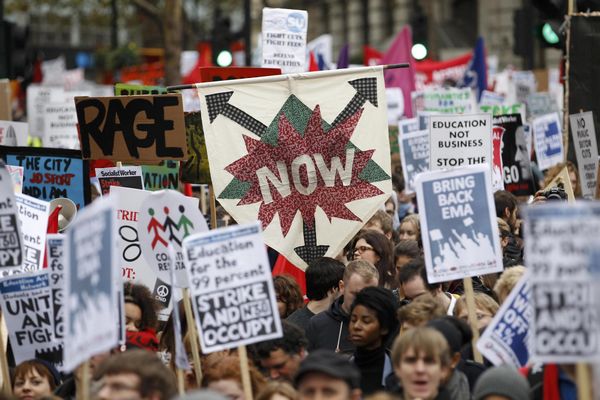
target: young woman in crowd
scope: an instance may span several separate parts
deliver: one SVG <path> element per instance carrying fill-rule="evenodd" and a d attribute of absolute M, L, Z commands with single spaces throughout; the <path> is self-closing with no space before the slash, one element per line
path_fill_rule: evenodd
<path fill-rule="evenodd" d="M 255 400 L 298 400 L 298 394 L 294 388 L 289 383 L 285 382 L 278 381 L 274 381 L 267 384 L 259 394 L 257 395 Z"/>
<path fill-rule="evenodd" d="M 281 319 L 285 319 L 294 312 L 304 306 L 303 296 L 298 284 L 294 278 L 288 275 L 278 275 L 273 278 L 274 287 L 276 294 L 278 309 Z"/>
<path fill-rule="evenodd" d="M 476 309 L 477 326 L 480 332 L 489 324 L 495 315 L 499 308 L 499 304 L 491 297 L 481 292 L 474 292 L 474 297 Z M 468 312 L 466 302 L 466 297 L 462 296 L 457 301 L 454 311 L 454 316 L 468 323 Z"/>
<path fill-rule="evenodd" d="M 157 303 L 149 289 L 144 285 L 127 282 L 124 285 L 124 303 L 126 326 L 126 338 L 128 348 L 140 348 L 158 352 L 158 339 L 156 333 L 158 325 Z"/>
<path fill-rule="evenodd" d="M 34 359 L 23 362 L 16 367 L 13 380 L 13 392 L 17 399 L 22 400 L 39 400 L 43 398 L 52 396 L 55 388 L 60 384 L 60 377 L 57 371 L 49 363 L 39 360 Z"/>
<path fill-rule="evenodd" d="M 397 303 L 396 297 L 389 290 L 379 287 L 366 287 L 357 294 L 351 308 L 351 314 L 349 328 L 350 340 L 356 347 L 352 360 L 361 372 L 361 383 L 360 388 L 365 396 L 384 389 L 385 378 L 392 372 L 391 359 L 387 352 L 386 348 L 392 338 L 397 334 L 398 326 L 398 321 L 396 317 Z"/>
<path fill-rule="evenodd" d="M 244 394 L 240 365 L 240 361 L 238 355 L 223 355 L 221 352 L 208 355 L 204 360 L 203 373 L 203 386 L 220 393 L 232 400 L 247 400 Z M 248 365 L 252 389 L 252 395 L 254 399 L 264 387 L 266 382 L 264 378 L 253 364 L 250 361 Z"/>
<path fill-rule="evenodd" d="M 421 233 L 419 215 L 417 214 L 409 214 L 402 220 L 398 232 L 400 241 L 407 240 L 414 240 L 418 242 L 421 247 Z"/>
<path fill-rule="evenodd" d="M 432 328 L 424 327 L 416 327 L 398 336 L 395 341 L 391 354 L 394 371 L 401 384 L 400 399 L 405 400 L 450 400 L 449 394 L 442 385 L 450 370 L 451 354 L 446 340 L 441 333 Z"/>
<path fill-rule="evenodd" d="M 381 233 L 371 230 L 363 230 L 356 235 L 353 241 L 354 245 L 351 248 L 353 259 L 357 260 L 359 259 L 368 261 L 376 267 L 379 273 L 379 286 L 391 289 L 395 288 L 395 270 L 393 262 L 393 245 L 391 240 Z"/>

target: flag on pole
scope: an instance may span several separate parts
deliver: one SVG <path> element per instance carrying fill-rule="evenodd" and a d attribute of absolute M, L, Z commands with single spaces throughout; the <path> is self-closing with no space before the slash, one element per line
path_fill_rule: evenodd
<path fill-rule="evenodd" d="M 397 36 L 390 47 L 381 60 L 381 64 L 409 63 L 410 67 L 406 68 L 390 69 L 385 72 L 385 85 L 388 89 L 393 87 L 402 89 L 404 101 L 404 115 L 409 118 L 413 116 L 411 96 L 411 92 L 415 91 L 415 72 L 413 59 L 411 55 L 412 41 L 412 34 L 409 26 L 405 26 Z"/>
<path fill-rule="evenodd" d="M 197 84 L 202 107 L 201 111 L 212 181 L 218 201 L 239 224 L 261 220 L 265 242 L 302 270 L 316 257 L 327 256 L 334 257 L 392 193 L 390 153 L 383 68 L 367 68 L 324 71 L 307 74 L 278 76 Z"/>
<path fill-rule="evenodd" d="M 458 87 L 470 87 L 477 91 L 477 99 L 480 99 L 482 91 L 487 89 L 487 67 L 485 49 L 484 40 L 480 36 L 477 40 L 473 55 L 462 78 L 458 83 Z"/>
<path fill-rule="evenodd" d="M 340 51 L 338 58 L 337 65 L 337 69 L 341 69 L 348 68 L 349 66 L 349 45 L 345 44 Z"/>

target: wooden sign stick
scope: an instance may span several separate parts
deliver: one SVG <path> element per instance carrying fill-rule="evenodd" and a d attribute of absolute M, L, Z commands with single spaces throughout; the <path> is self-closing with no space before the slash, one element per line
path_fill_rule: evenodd
<path fill-rule="evenodd" d="M 209 187 L 209 193 L 210 215 L 210 220 L 211 224 L 210 224 L 212 229 L 216 229 L 217 227 L 216 205 L 216 201 L 214 191 L 212 184 L 210 184 Z"/>
<path fill-rule="evenodd" d="M 252 385 L 249 372 L 248 361 L 247 350 L 245 345 L 239 345 L 238 348 L 238 352 L 240 363 L 240 368 L 242 380 L 244 395 L 246 400 L 252 400 L 253 398 L 252 389 Z"/>
<path fill-rule="evenodd" d="M 472 342 L 472 346 L 473 350 L 474 360 L 479 363 L 483 363 L 483 358 L 476 346 L 479 339 L 479 332 L 477 324 L 476 309 L 474 298 L 474 292 L 471 277 L 466 277 L 468 278 L 463 278 L 464 296 L 466 296 L 466 300 L 468 313 L 468 319 L 473 335 Z"/>
<path fill-rule="evenodd" d="M 76 388 L 77 399 L 90 400 L 89 392 L 90 386 L 90 367 L 89 360 L 87 360 L 79 366 L 80 370 L 75 372 L 81 374 L 80 378 L 81 378 L 79 383 Z"/>
<path fill-rule="evenodd" d="M 4 318 L 4 316 L 0 311 L 0 367 L 2 371 L 2 393 L 8 395 L 12 395 L 12 388 L 10 376 L 9 372 L 9 368 L 6 354 L 5 341 L 5 337 L 8 337 L 5 334 L 7 331 Z"/>
<path fill-rule="evenodd" d="M 201 386 L 202 378 L 202 374 L 200 354 L 199 350 L 198 341 L 198 337 L 195 323 L 193 315 L 189 288 L 183 288 L 183 297 L 184 307 L 186 318 L 188 330 L 190 337 L 191 347 L 193 359 L 196 381 L 199 387 Z"/>
<path fill-rule="evenodd" d="M 577 397 L 580 400 L 592 400 L 592 390 L 590 377 L 590 373 L 588 365 L 584 363 L 576 363 L 576 375 Z"/>
<path fill-rule="evenodd" d="M 185 391 L 185 371 L 179 368 L 176 368 L 177 384 L 178 390 L 178 394 L 180 395 L 184 395 Z"/>

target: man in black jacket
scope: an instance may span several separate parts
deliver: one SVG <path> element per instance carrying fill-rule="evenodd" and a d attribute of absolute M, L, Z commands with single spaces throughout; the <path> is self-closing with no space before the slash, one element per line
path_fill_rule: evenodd
<path fill-rule="evenodd" d="M 378 285 L 379 277 L 378 271 L 370 262 L 363 260 L 356 260 L 349 263 L 346 267 L 340 286 L 340 291 L 344 294 L 334 302 L 328 310 L 312 317 L 305 332 L 309 342 L 308 348 L 309 352 L 319 349 L 325 349 L 330 350 L 350 356 L 354 351 L 354 346 L 348 339 L 349 334 L 348 329 L 350 308 L 355 297 L 356 293 L 360 292 L 365 287 Z"/>

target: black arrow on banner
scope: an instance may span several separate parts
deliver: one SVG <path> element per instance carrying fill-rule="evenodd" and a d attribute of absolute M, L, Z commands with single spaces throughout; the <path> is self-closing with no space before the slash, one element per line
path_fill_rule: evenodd
<path fill-rule="evenodd" d="M 338 124 L 354 114 L 368 101 L 376 107 L 378 107 L 377 94 L 377 78 L 373 77 L 374 78 L 362 78 L 347 82 L 356 89 L 356 93 L 345 107 L 336 118 L 332 124 L 332 128 L 338 125 Z"/>
<path fill-rule="evenodd" d="M 316 230 L 316 222 L 314 219 L 312 223 L 312 228 L 310 228 L 306 222 L 303 222 L 303 227 L 304 245 L 302 246 L 295 247 L 294 250 L 298 256 L 308 264 L 317 258 L 322 257 L 326 253 L 329 248 L 329 245 L 317 245 Z"/>
<path fill-rule="evenodd" d="M 229 100 L 233 94 L 233 90 L 228 92 L 223 92 L 205 96 L 206 99 L 210 122 L 212 123 L 217 116 L 221 114 L 260 137 L 266 131 L 267 126 L 240 109 L 228 103 Z"/>

